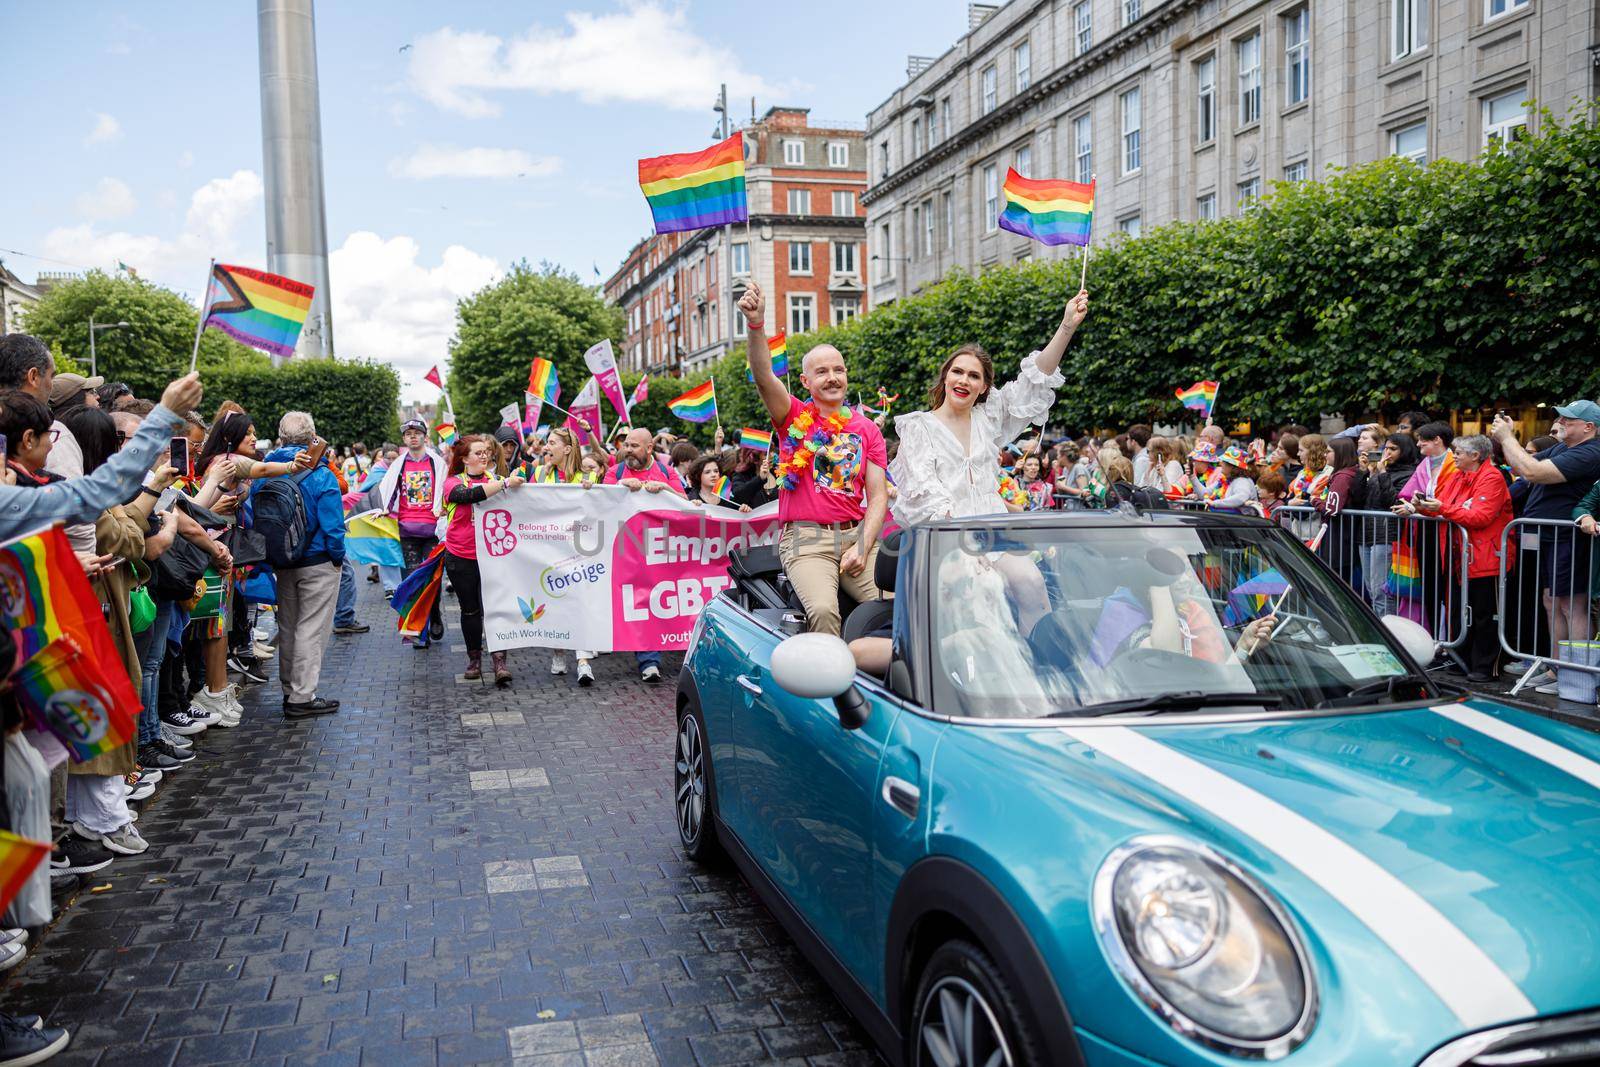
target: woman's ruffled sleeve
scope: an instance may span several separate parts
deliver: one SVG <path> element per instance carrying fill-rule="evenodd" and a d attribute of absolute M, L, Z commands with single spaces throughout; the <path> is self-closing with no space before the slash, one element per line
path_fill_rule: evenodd
<path fill-rule="evenodd" d="M 1003 444 L 1012 440 L 1028 425 L 1043 424 L 1055 399 L 1056 391 L 1065 381 L 1059 370 L 1047 376 L 1036 366 L 1040 351 L 1035 351 L 1023 360 L 1017 378 L 997 390 L 984 406 L 990 410 L 990 417 L 995 420 L 999 443 Z"/>
<path fill-rule="evenodd" d="M 892 510 L 897 523 L 907 526 L 943 518 L 953 513 L 954 503 L 952 493 L 939 474 L 936 448 L 927 421 L 930 417 L 925 411 L 895 417 L 894 428 L 900 445 L 897 454 L 888 471 L 899 493 Z"/>

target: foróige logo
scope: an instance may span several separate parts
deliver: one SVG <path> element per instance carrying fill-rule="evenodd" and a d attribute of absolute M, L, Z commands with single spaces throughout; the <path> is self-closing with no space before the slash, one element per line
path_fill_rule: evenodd
<path fill-rule="evenodd" d="M 511 527 L 511 513 L 503 509 L 496 509 L 485 512 L 482 518 L 482 527 L 486 549 L 492 557 L 502 557 L 511 553 L 516 548 L 517 538 Z"/>
<path fill-rule="evenodd" d="M 570 561 L 544 568 L 540 574 L 540 586 L 551 599 L 559 599 L 578 586 L 598 582 L 607 572 L 607 565 L 600 561 L 580 561 L 575 563 Z"/>

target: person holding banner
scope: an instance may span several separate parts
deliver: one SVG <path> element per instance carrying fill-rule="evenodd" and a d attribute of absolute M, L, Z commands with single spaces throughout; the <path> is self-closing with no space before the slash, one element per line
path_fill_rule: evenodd
<path fill-rule="evenodd" d="M 626 436 L 621 449 L 621 461 L 606 474 L 604 485 L 621 485 L 634 493 L 641 489 L 652 494 L 669 490 L 681 497 L 685 497 L 680 476 L 657 458 L 654 451 L 654 439 L 647 428 L 635 428 Z M 637 651 L 635 655 L 643 681 L 650 683 L 660 682 L 660 651 Z"/>
<path fill-rule="evenodd" d="M 437 526 L 443 510 L 443 487 L 447 474 L 444 456 L 427 446 L 427 425 L 420 419 L 409 419 L 402 425 L 402 438 L 406 451 L 389 468 L 380 484 L 381 506 L 397 519 L 406 576 L 424 562 L 438 542 Z M 414 648 L 421 649 L 442 638 L 445 631 L 437 599 L 431 610 L 427 639 L 414 641 Z"/>
<path fill-rule="evenodd" d="M 546 436 L 542 451 L 542 461 L 532 472 L 529 481 L 534 485 L 581 484 L 586 488 L 598 483 L 601 475 L 590 476 L 584 473 L 581 466 L 583 456 L 574 431 L 567 426 L 552 427 Z M 580 686 L 587 687 L 593 684 L 594 678 L 591 661 L 596 653 L 586 650 L 575 650 L 574 657 L 577 663 L 577 676 Z M 550 669 L 551 675 L 560 676 L 567 674 L 566 662 L 561 650 L 552 650 Z"/>
<path fill-rule="evenodd" d="M 812 396 L 802 403 L 774 373 L 765 332 L 763 292 L 753 281 L 737 305 L 747 320 L 749 369 L 779 437 L 779 516 L 783 527 L 779 547 L 784 568 L 805 609 L 810 630 L 837 635 L 842 631 L 838 595 L 841 584 L 858 603 L 882 598 L 873 578 L 873 563 L 888 506 L 887 451 L 881 430 L 862 414 L 848 407 L 848 373 L 843 355 L 833 345 L 819 344 L 803 356 L 800 381 Z"/>
<path fill-rule="evenodd" d="M 497 462 L 495 441 L 480 435 L 470 435 L 452 447 L 448 476 L 444 484 L 447 517 L 444 566 L 460 606 L 462 631 L 468 658 L 464 679 L 477 680 L 482 677 L 481 662 L 484 617 L 481 582 L 477 562 L 474 526 L 475 505 L 504 491 L 515 489 L 524 484 L 524 477 L 514 472 L 502 478 L 491 477 L 488 469 Z M 495 684 L 503 687 L 512 681 L 504 650 L 491 653 Z"/>

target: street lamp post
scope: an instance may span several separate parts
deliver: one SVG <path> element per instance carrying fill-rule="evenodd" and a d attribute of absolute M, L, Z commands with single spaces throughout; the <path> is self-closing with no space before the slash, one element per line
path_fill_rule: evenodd
<path fill-rule="evenodd" d="M 91 360 L 90 376 L 95 377 L 97 372 L 96 333 L 101 330 L 130 328 L 131 324 L 125 321 L 121 321 L 114 323 L 97 325 L 91 315 L 89 321 L 90 356 Z"/>

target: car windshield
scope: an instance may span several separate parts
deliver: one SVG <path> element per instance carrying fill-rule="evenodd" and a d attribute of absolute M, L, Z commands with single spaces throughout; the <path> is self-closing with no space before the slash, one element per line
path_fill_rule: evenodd
<path fill-rule="evenodd" d="M 1387 633 L 1343 587 L 1285 533 L 1273 526 L 1148 525 L 1098 527 L 1083 525 L 937 531 L 930 534 L 932 658 L 936 709 L 959 717 L 996 718 L 1254 706 L 1300 708 L 1381 701 L 1408 670 Z"/>

